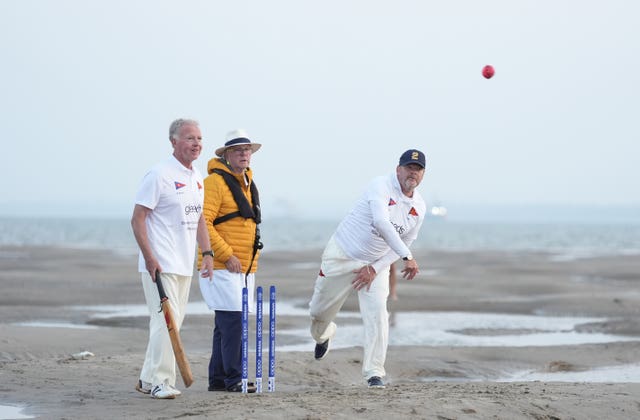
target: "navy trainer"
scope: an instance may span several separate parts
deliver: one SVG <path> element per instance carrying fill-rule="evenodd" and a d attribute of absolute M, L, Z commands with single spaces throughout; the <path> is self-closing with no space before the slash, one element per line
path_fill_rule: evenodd
<path fill-rule="evenodd" d="M 372 376 L 367 380 L 369 388 L 382 389 L 386 388 L 381 378 L 377 376 Z"/>
<path fill-rule="evenodd" d="M 316 344 L 314 352 L 314 356 L 316 360 L 319 360 L 324 358 L 328 352 L 329 350 L 329 340 L 328 338 L 325 342 L 318 344 Z"/>

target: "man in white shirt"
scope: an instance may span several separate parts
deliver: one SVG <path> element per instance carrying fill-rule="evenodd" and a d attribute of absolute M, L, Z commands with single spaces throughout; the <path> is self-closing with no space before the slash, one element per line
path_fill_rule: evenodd
<path fill-rule="evenodd" d="M 423 179 L 426 162 L 424 152 L 411 148 L 401 155 L 395 173 L 375 178 L 369 185 L 350 213 L 344 218 L 329 241 L 323 253 L 320 272 L 316 280 L 314 291 L 310 304 L 311 334 L 316 342 L 314 357 L 319 360 L 325 357 L 329 349 L 330 340 L 335 334 L 337 327 L 333 321 L 353 289 L 357 290 L 364 331 L 364 352 L 362 373 L 370 388 L 385 388 L 382 378 L 386 375 L 384 366 L 388 344 L 389 321 L 386 303 L 389 292 L 389 267 L 395 260 L 402 259 L 405 265 L 401 271 L 404 278 L 412 280 L 419 271 L 417 262 L 413 258 L 409 247 L 416 238 L 426 215 L 426 204 L 416 188 Z"/>
<path fill-rule="evenodd" d="M 150 316 L 148 344 L 145 359 L 136 390 L 160 399 L 173 399 L 182 392 L 175 388 L 176 376 L 175 358 L 163 313 L 159 311 L 160 299 L 156 282 L 156 272 L 162 273 L 162 284 L 175 318 L 176 326 L 180 329 L 185 313 L 193 272 L 197 242 L 203 251 L 202 276 L 209 277 L 213 271 L 213 261 L 208 232 L 202 212 L 204 195 L 202 174 L 191 164 L 199 157 L 202 147 L 202 137 L 197 120 L 179 119 L 170 124 L 169 137 L 174 152 L 170 158 L 154 166 L 144 177 L 135 198 L 135 205 L 131 221 L 133 232 L 140 249 L 138 268 L 141 276 L 144 293 Z"/>

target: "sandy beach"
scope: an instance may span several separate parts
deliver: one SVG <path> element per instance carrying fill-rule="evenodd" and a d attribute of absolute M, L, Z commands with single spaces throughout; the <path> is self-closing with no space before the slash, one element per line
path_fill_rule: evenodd
<path fill-rule="evenodd" d="M 306 351 L 278 351 L 277 356 L 277 392 L 246 395 L 207 391 L 207 372 L 213 315 L 188 313 L 181 333 L 196 381 L 188 390 L 178 383 L 184 394 L 174 400 L 155 400 L 134 390 L 147 344 L 147 318 L 141 315 L 95 319 L 92 305 L 136 305 L 144 303 L 135 257 L 100 251 L 28 247 L 0 247 L 0 405 L 24 407 L 23 414 L 44 419 L 181 418 L 279 419 L 380 418 L 467 419 L 619 419 L 640 418 L 640 378 L 635 381 L 498 381 L 516 372 L 588 372 L 611 366 L 632 366 L 640 364 L 640 257 L 617 256 L 562 260 L 543 253 L 461 252 L 424 252 L 416 256 L 423 272 L 411 282 L 399 280 L 399 300 L 389 304 L 393 313 L 426 312 L 541 315 L 600 318 L 604 320 L 581 325 L 574 332 L 615 334 L 633 340 L 593 344 L 533 346 L 478 346 L 390 345 L 386 366 L 388 387 L 383 390 L 368 390 L 360 374 L 362 347 L 335 348 L 323 361 L 314 361 L 311 347 Z M 304 309 L 312 291 L 321 250 L 265 253 L 260 261 L 259 284 L 278 286 L 278 302 L 292 302 Z M 278 347 L 296 343 L 297 337 L 286 332 L 308 328 L 308 316 L 278 316 Z M 515 332 L 477 328 L 457 332 L 465 336 L 497 336 Z M 191 301 L 202 301 L 196 282 L 192 284 Z M 348 301 L 344 311 L 358 311 L 355 297 Z M 358 326 L 358 318 L 338 322 Z M 531 331 L 515 331 L 524 336 Z"/>

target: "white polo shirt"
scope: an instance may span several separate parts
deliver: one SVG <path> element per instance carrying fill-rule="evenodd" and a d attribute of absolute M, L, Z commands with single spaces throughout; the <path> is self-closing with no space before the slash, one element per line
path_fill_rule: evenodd
<path fill-rule="evenodd" d="M 377 272 L 389 265 L 400 257 L 405 257 L 410 253 L 409 247 L 416 238 L 425 217 L 426 205 L 418 190 L 414 190 L 413 197 L 407 197 L 402 192 L 396 173 L 375 178 L 369 185 L 350 213 L 340 223 L 335 233 L 335 239 L 346 255 L 355 260 L 372 265 Z"/>
<path fill-rule="evenodd" d="M 172 155 L 169 159 L 154 166 L 144 177 L 135 198 L 135 203 L 148 208 L 152 210 L 146 219 L 147 234 L 151 248 L 164 272 L 187 276 L 192 276 L 196 249 L 196 240 L 198 223 L 202 212 L 204 198 L 203 179 L 197 168 L 189 169 L 183 165 Z M 139 272 L 146 272 L 144 257 L 140 251 L 139 258 Z"/>

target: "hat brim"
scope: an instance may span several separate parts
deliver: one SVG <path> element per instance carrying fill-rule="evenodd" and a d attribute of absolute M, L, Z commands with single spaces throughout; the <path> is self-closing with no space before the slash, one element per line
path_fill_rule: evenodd
<path fill-rule="evenodd" d="M 415 164 L 419 166 L 424 169 L 426 168 L 426 164 L 425 166 L 422 162 L 416 161 L 407 161 L 407 162 L 399 164 L 399 166 L 407 166 L 411 164 Z"/>
<path fill-rule="evenodd" d="M 246 145 L 250 145 L 253 153 L 257 152 L 261 147 L 262 145 L 258 143 L 240 143 L 230 146 L 224 146 L 219 148 L 215 150 L 215 153 L 218 157 L 222 157 L 223 154 L 226 149 L 239 146 Z"/>

